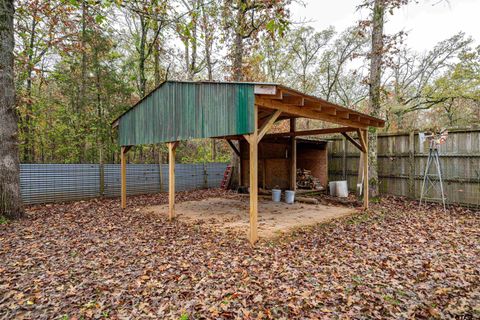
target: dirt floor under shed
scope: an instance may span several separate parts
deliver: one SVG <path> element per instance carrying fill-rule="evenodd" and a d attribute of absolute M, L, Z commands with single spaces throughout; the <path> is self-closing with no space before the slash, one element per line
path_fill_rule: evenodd
<path fill-rule="evenodd" d="M 287 204 L 283 202 L 276 202 L 259 198 L 258 230 L 260 237 L 273 237 L 298 227 L 316 224 L 355 213 L 355 209 L 342 206 L 336 206 L 320 204 L 309 204 L 301 203 Z M 220 230 L 239 230 L 248 231 L 249 223 L 249 197 L 238 197 L 236 198 L 211 198 L 198 201 L 188 201 L 176 204 L 175 207 L 177 218 L 186 222 L 197 222 L 202 220 L 213 225 Z M 146 208 L 147 211 L 163 215 L 168 215 L 168 205 L 161 205 Z"/>

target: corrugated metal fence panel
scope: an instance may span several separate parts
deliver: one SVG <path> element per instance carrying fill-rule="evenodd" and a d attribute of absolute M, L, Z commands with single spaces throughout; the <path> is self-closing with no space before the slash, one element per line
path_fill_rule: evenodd
<path fill-rule="evenodd" d="M 127 195 L 135 195 L 160 192 L 160 181 L 159 164 L 127 164 Z M 120 196 L 120 190 L 121 186 L 120 177 L 120 164 L 104 164 L 105 180 L 104 196 L 111 197 Z"/>
<path fill-rule="evenodd" d="M 76 200 L 98 197 L 100 190 L 100 166 L 97 164 L 20 164 L 20 183 L 22 198 L 25 204 L 30 204 Z"/>
<path fill-rule="evenodd" d="M 207 163 L 206 165 L 206 169 L 208 180 L 208 188 L 219 188 L 223 179 L 224 173 L 225 173 L 226 165 L 225 163 Z"/>
<path fill-rule="evenodd" d="M 32 204 L 86 199 L 100 196 L 101 167 L 97 164 L 20 164 L 20 178 L 22 198 L 25 204 Z M 127 164 L 127 195 L 133 195 L 163 192 L 168 192 L 168 164 Z M 176 181 L 176 191 L 184 191 L 207 188 L 219 188 L 227 163 L 208 163 L 204 164 L 177 164 L 175 169 Z M 111 197 L 120 196 L 120 164 L 104 164 L 104 196 Z M 160 167 L 163 173 L 160 174 Z M 163 182 L 160 188 L 160 181 Z"/>
<path fill-rule="evenodd" d="M 450 131 L 447 142 L 440 147 L 440 158 L 444 183 L 445 194 L 449 203 L 458 203 L 480 207 L 480 129 L 454 130 Z M 405 196 L 409 196 L 409 181 L 410 173 L 409 150 L 409 134 L 385 135 L 380 134 L 378 138 L 378 167 L 380 192 Z M 342 180 L 343 173 L 344 159 L 346 159 L 345 166 L 349 188 L 355 190 L 358 172 L 359 152 L 348 142 L 346 154 L 343 153 L 343 139 L 334 139 L 329 145 L 329 180 Z M 414 134 L 414 141 L 414 197 L 419 199 L 423 175 L 428 155 L 428 143 L 419 144 L 418 134 Z M 437 191 L 432 197 L 440 197 Z"/>
<path fill-rule="evenodd" d="M 176 191 L 184 191 L 198 189 L 206 188 L 205 181 L 204 172 L 204 168 L 203 164 L 177 164 L 175 167 L 175 181 Z M 168 180 L 168 173 L 167 178 Z"/>

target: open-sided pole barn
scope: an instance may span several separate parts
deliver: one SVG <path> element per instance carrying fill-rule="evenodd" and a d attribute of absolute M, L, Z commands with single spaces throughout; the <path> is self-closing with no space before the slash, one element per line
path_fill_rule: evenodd
<path fill-rule="evenodd" d="M 275 83 L 215 82 L 186 82 L 166 81 L 154 90 L 114 121 L 113 126 L 119 128 L 119 143 L 121 147 L 121 207 L 126 208 L 126 161 L 125 156 L 131 146 L 146 144 L 167 143 L 169 151 L 169 219 L 175 218 L 175 151 L 179 141 L 200 138 L 209 138 L 226 139 L 238 155 L 240 153 L 230 141 L 244 139 L 249 143 L 250 217 L 249 239 L 252 244 L 258 240 L 257 228 L 258 206 L 258 143 L 265 137 L 284 136 L 292 138 L 291 188 L 295 188 L 296 156 L 295 137 L 299 136 L 341 133 L 363 153 L 363 175 L 368 178 L 368 126 L 384 127 L 383 120 L 329 102 Z M 319 120 L 336 125 L 335 127 L 323 129 L 296 131 L 295 119 L 301 117 Z M 275 122 L 290 118 L 290 131 L 283 133 L 267 134 Z M 364 207 L 368 209 L 368 179 L 364 178 Z M 358 141 L 349 136 L 349 132 L 357 132 Z"/>

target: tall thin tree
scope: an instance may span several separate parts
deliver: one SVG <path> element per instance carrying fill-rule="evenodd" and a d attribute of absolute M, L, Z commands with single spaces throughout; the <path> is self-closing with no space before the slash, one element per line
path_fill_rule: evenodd
<path fill-rule="evenodd" d="M 14 30 L 13 26 L 14 8 L 13 0 L 0 0 L 0 214 L 9 218 L 20 218 L 23 214 L 23 210 L 20 192 L 19 171 L 18 136 L 18 119 L 15 108 L 15 98 L 14 75 L 13 69 L 14 59 L 13 53 L 14 47 Z"/>
<path fill-rule="evenodd" d="M 383 42 L 384 32 L 385 0 L 375 0 L 373 5 L 372 24 L 370 63 L 369 88 L 369 104 L 371 116 L 380 116 L 381 110 L 381 102 L 380 98 L 381 92 L 382 60 L 384 52 L 384 40 Z M 369 177 L 370 195 L 375 198 L 379 193 L 378 182 L 377 145 L 377 133 L 375 127 L 371 127 L 368 141 L 369 169 Z"/>

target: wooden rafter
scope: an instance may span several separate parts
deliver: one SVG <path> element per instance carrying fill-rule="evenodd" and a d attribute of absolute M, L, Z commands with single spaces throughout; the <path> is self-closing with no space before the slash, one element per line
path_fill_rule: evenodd
<path fill-rule="evenodd" d="M 297 96 L 284 96 L 282 100 L 282 103 L 299 106 L 304 106 L 305 102 L 305 100 L 303 97 Z"/>

